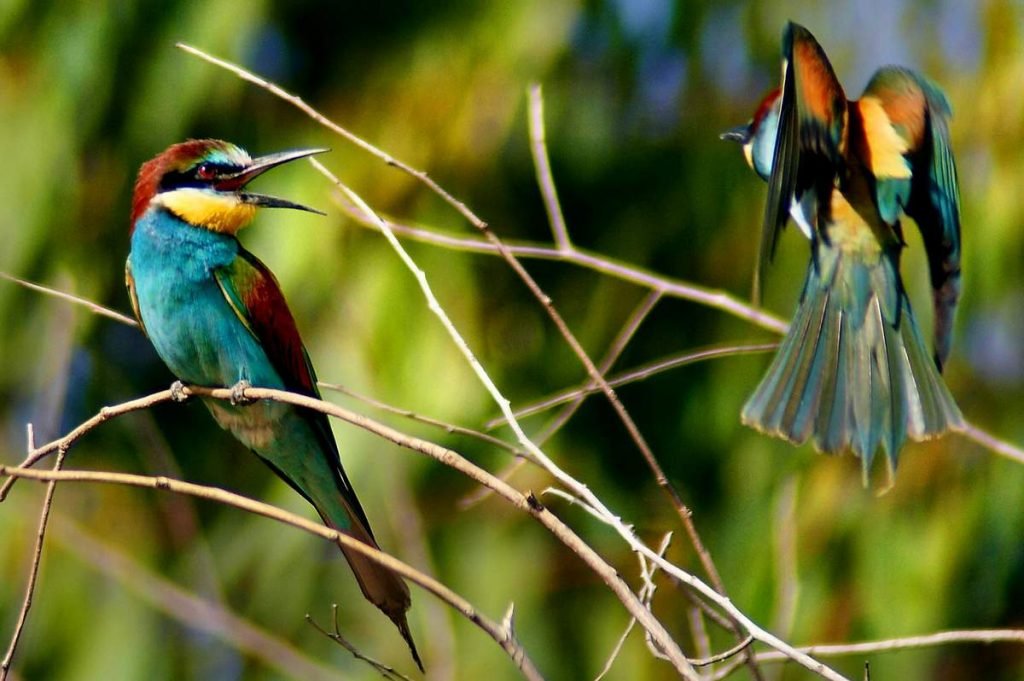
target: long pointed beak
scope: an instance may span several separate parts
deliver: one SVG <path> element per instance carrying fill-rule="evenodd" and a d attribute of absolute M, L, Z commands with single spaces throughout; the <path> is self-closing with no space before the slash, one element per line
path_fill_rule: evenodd
<path fill-rule="evenodd" d="M 720 139 L 723 140 L 734 141 L 745 145 L 750 139 L 751 135 L 750 124 L 744 124 L 730 129 L 720 134 Z"/>
<path fill-rule="evenodd" d="M 237 191 L 241 189 L 258 176 L 271 169 L 288 162 L 329 151 L 326 147 L 285 151 L 267 155 L 256 158 L 245 168 L 237 173 L 219 178 L 215 186 L 219 191 Z M 288 200 L 261 194 L 246 192 L 238 192 L 244 202 L 263 207 L 296 209 L 323 215 L 327 213 Z"/>
<path fill-rule="evenodd" d="M 260 207 L 275 208 L 284 208 L 300 210 L 324 216 L 328 215 L 324 211 L 293 202 L 288 200 L 268 195 L 246 192 L 241 192 L 239 195 L 243 202 Z"/>

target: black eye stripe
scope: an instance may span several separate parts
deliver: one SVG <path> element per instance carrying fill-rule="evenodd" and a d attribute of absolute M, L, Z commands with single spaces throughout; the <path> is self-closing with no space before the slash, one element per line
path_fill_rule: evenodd
<path fill-rule="evenodd" d="M 164 174 L 159 183 L 158 191 L 169 191 L 174 189 L 192 187 L 200 188 L 208 186 L 218 177 L 239 172 L 243 168 L 233 164 L 219 163 L 206 161 L 198 163 L 183 171 L 170 171 Z M 210 179 L 200 179 L 197 172 L 202 165 L 209 171 L 213 171 Z"/>

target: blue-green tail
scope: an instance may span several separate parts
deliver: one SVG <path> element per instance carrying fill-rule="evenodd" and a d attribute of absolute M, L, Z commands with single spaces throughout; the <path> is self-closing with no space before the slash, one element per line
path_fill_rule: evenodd
<path fill-rule="evenodd" d="M 815 446 L 824 453 L 839 453 L 850 448 L 861 458 L 866 482 L 878 447 L 885 449 L 890 476 L 896 468 L 899 452 L 906 439 L 927 440 L 964 427 L 962 416 L 924 343 L 898 274 L 898 253 L 882 254 L 875 263 L 868 263 L 835 247 L 818 244 L 797 310 L 787 334 L 765 377 L 742 409 L 742 423 L 800 445 L 812 437 Z"/>
<path fill-rule="evenodd" d="M 376 549 L 380 548 L 374 537 L 365 513 L 341 465 L 337 447 L 324 414 L 269 401 L 237 406 L 215 400 L 204 400 L 219 425 L 228 429 L 259 456 L 287 483 L 310 502 L 327 525 Z M 391 619 L 408 645 L 414 661 L 423 669 L 406 617 L 411 601 L 408 587 L 398 574 L 351 548 L 341 545 L 341 549 L 350 566 L 365 597 Z"/>

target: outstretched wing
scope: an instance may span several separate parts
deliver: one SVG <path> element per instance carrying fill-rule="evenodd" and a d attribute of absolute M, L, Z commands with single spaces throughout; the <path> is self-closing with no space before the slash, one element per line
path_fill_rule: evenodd
<path fill-rule="evenodd" d="M 260 260 L 240 247 L 238 255 L 231 264 L 214 271 L 215 278 L 229 304 L 241 322 L 259 343 L 267 357 L 289 391 L 320 398 L 316 376 L 290 311 L 274 275 Z M 302 415 L 310 422 L 320 444 L 319 451 L 327 460 L 328 466 L 336 473 L 341 493 L 367 529 L 369 522 L 341 465 L 336 443 L 326 415 L 312 410 L 301 410 Z M 285 480 L 294 485 L 286 476 L 282 475 Z"/>
<path fill-rule="evenodd" d="M 847 100 L 824 51 L 810 32 L 800 25 L 789 22 L 783 36 L 783 80 L 780 116 L 757 267 L 754 282 L 754 300 L 759 302 L 763 272 L 774 255 L 779 233 L 787 221 L 791 205 L 795 200 L 811 210 L 808 218 L 817 222 L 817 212 L 828 206 L 835 178 L 841 166 L 843 139 L 847 116 Z M 814 191 L 809 200 L 803 195 L 810 190 Z"/>
<path fill-rule="evenodd" d="M 911 174 L 908 190 L 898 197 L 903 209 L 918 224 L 927 252 L 933 291 L 935 360 L 940 370 L 950 353 L 953 319 L 960 292 L 961 227 L 960 222 L 960 201 L 956 168 L 951 148 L 949 128 L 951 109 L 944 95 L 938 87 L 922 76 L 908 69 L 897 67 L 884 67 L 874 75 L 865 92 L 865 97 L 871 96 L 879 100 L 895 131 L 906 143 L 905 155 Z M 881 207 L 885 197 L 879 195 Z"/>

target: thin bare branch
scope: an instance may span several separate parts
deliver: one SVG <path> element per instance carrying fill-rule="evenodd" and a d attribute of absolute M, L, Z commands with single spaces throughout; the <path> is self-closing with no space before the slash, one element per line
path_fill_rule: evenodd
<path fill-rule="evenodd" d="M 29 289 L 49 295 L 87 308 L 99 315 L 104 316 L 129 326 L 139 327 L 137 321 L 123 314 L 89 300 L 46 286 L 24 280 L 0 271 L 0 278 L 17 284 Z"/>
<path fill-rule="evenodd" d="M 1024 449 L 992 435 L 973 424 L 968 423 L 960 434 L 970 440 L 995 453 L 1011 459 L 1019 463 L 1024 463 Z"/>
<path fill-rule="evenodd" d="M 711 644 L 704 615 L 704 611 L 696 605 L 691 605 L 687 610 L 687 618 L 691 632 L 691 636 L 694 641 L 694 646 L 698 657 L 695 659 L 705 659 L 711 656 Z M 727 629 L 731 629 L 731 623 L 726 621 Z"/>
<path fill-rule="evenodd" d="M 819 645 L 800 647 L 799 650 L 822 657 L 833 657 L 922 648 L 951 644 L 982 644 L 1005 643 L 1024 644 L 1024 629 L 983 629 L 979 630 L 949 630 L 926 635 L 896 638 L 848 644 Z M 766 651 L 757 655 L 758 659 L 767 662 L 775 662 L 786 661 L 785 657 L 773 651 Z"/>
<path fill-rule="evenodd" d="M 822 657 L 839 657 L 872 653 L 880 653 L 932 647 L 954 644 L 978 644 L 989 645 L 997 643 L 1024 644 L 1024 629 L 982 629 L 978 630 L 951 630 L 925 635 L 847 644 L 821 645 L 798 647 L 799 651 Z M 789 658 L 774 651 L 756 653 L 755 657 L 759 663 L 787 662 Z M 715 674 L 713 680 L 718 681 L 726 678 L 743 664 L 738 661 L 729 667 L 724 667 Z"/>
<path fill-rule="evenodd" d="M 749 648 L 754 639 L 748 636 L 736 645 L 729 649 L 720 653 L 704 658 L 692 661 L 695 666 L 709 666 L 730 658 Z"/>
<path fill-rule="evenodd" d="M 359 393 L 339 384 L 319 381 L 318 386 L 324 389 L 334 391 L 346 395 L 378 409 L 418 422 L 440 428 L 451 434 L 460 434 L 476 439 L 505 450 L 517 457 L 528 458 L 529 454 L 522 449 L 495 436 L 458 425 L 452 424 L 405 409 L 393 406 L 369 396 Z"/>
<path fill-rule="evenodd" d="M 656 586 L 653 581 L 654 573 L 658 568 L 649 568 L 647 562 L 642 555 L 637 554 L 641 570 L 641 577 L 643 582 L 639 594 L 646 607 L 650 609 Z M 600 681 L 608 674 L 636 623 L 636 618 L 630 618 L 625 629 L 613 648 L 600 673 L 595 677 L 594 681 Z M 658 548 L 659 555 L 664 555 L 671 541 L 672 533 L 668 532 L 663 538 Z"/>
<path fill-rule="evenodd" d="M 644 298 L 630 316 L 602 359 L 599 368 L 603 376 L 607 373 L 617 360 L 639 327 L 662 296 L 658 291 L 651 291 Z M 587 394 L 586 389 L 597 391 L 597 385 L 590 381 L 561 412 L 551 419 L 534 438 L 538 445 L 542 446 L 551 437 L 571 418 L 582 404 Z M 484 500 L 490 493 L 484 488 L 478 488 L 460 500 L 460 507 L 468 508 Z M 507 481 L 521 466 L 525 460 L 521 459 L 511 463 L 498 476 Z"/>
<path fill-rule="evenodd" d="M 0 681 L 6 681 L 23 631 L 31 608 L 39 571 L 46 532 L 57 482 L 51 481 L 47 486 L 40 514 L 35 544 L 24 596 L 15 627 L 5 655 L 0 664 Z M 53 469 L 54 473 L 60 471 L 64 463 L 67 452 L 67 448 L 60 448 Z M 33 435 L 31 424 L 27 427 L 28 443 L 28 450 L 34 449 Z"/>
<path fill-rule="evenodd" d="M 596 499 L 585 487 L 554 464 L 526 434 L 512 414 L 510 401 L 501 393 L 447 315 L 435 296 L 423 270 L 418 267 L 391 231 L 389 225 L 377 216 L 378 226 L 382 234 L 416 279 L 431 311 L 438 319 L 481 383 L 506 417 L 518 441 L 538 463 L 559 479 Z M 611 573 L 601 575 L 605 582 L 665 650 L 676 670 L 686 678 L 696 678 L 696 672 L 689 666 L 684 655 L 662 624 L 647 611 L 626 584 L 612 569 Z M 370 215 L 375 215 L 371 208 L 354 192 L 339 180 L 319 162 L 311 158 L 309 162 L 333 182 L 361 210 Z M 598 571 L 598 564 L 590 561 L 595 558 L 603 566 L 611 567 L 581 540 L 574 550 Z M 511 262 L 532 282 L 515 259 Z M 481 226 L 492 239 L 496 239 L 482 222 Z M 495 483 L 500 481 L 487 474 Z M 633 531 L 622 529 L 631 535 Z M 608 518 L 614 517 L 608 512 Z"/>
<path fill-rule="evenodd" d="M 393 668 L 370 657 L 361 652 L 357 647 L 346 639 L 341 633 L 339 624 L 337 603 L 332 605 L 333 632 L 329 632 L 318 624 L 309 613 L 305 615 L 306 621 L 324 636 L 338 644 L 350 653 L 358 660 L 364 662 L 390 681 L 411 681 L 408 677 L 398 672 Z"/>
<path fill-rule="evenodd" d="M 524 495 L 451 450 L 407 435 L 336 405 L 302 395 L 261 388 L 246 388 L 242 394 L 246 399 L 268 399 L 317 410 L 355 425 L 403 447 L 425 454 L 491 488 L 517 508 L 533 516 L 592 569 L 667 651 L 674 649 L 685 664 L 685 658 L 669 634 L 636 597 L 614 569 L 575 533 L 531 495 Z M 84 472 L 75 472 L 82 481 L 92 480 L 166 489 L 202 496 L 207 492 L 214 494 L 215 500 L 223 500 L 224 491 L 160 478 Z M 52 451 L 60 441 L 72 441 L 91 428 L 117 415 L 173 399 L 171 391 L 166 390 L 114 407 L 105 407 L 100 413 L 59 440 L 37 448 L 37 460 Z M 342 534 L 340 541 L 358 544 L 356 549 L 440 596 L 446 587 L 390 557 Z M 457 609 L 485 629 L 517 660 L 513 650 L 521 650 L 516 643 L 501 638 L 504 634 L 494 623 L 484 619 L 466 602 L 451 594 L 458 604 Z M 195 395 L 225 400 L 232 400 L 233 390 L 188 386 L 183 389 L 186 395 Z M 290 514 L 283 515 L 281 522 L 301 521 L 298 526 L 333 540 L 337 532 Z M 0 466 L 0 474 L 47 480 L 58 473 Z M 245 500 L 243 508 L 261 514 L 285 512 L 251 500 Z M 687 673 L 683 677 L 695 679 L 695 674 Z M 528 660 L 522 652 L 524 663 Z M 685 670 L 689 665 L 680 665 Z"/>
<path fill-rule="evenodd" d="M 665 474 L 647 441 L 615 392 L 602 375 L 554 305 L 551 299 L 540 287 L 536 281 L 489 227 L 486 223 L 473 216 L 471 221 L 498 250 L 503 259 L 522 281 L 543 308 L 565 341 L 581 363 L 590 379 L 601 389 L 653 473 L 656 483 L 668 497 L 677 513 L 698 556 L 716 591 L 724 595 L 724 587 L 716 568 L 700 537 L 692 520 L 692 514 L 671 482 Z M 591 505 L 604 511 L 604 505 L 596 503 L 596 497 L 585 487 L 580 495 Z M 620 523 L 621 530 L 628 533 L 639 543 L 632 531 Z M 519 426 L 509 418 L 510 425 L 516 430 Z M 549 471 L 555 472 L 554 462 L 550 462 Z M 573 479 L 575 487 L 584 487 Z M 608 518 L 615 518 L 609 511 Z M 672 651 L 664 651 L 671 656 Z M 507 404 L 502 405 L 504 412 Z"/>
<path fill-rule="evenodd" d="M 548 314 L 555 326 L 583 365 L 591 381 L 603 392 L 645 460 L 652 473 L 656 483 L 664 492 L 675 509 L 705 572 L 715 590 L 724 597 L 726 593 L 720 574 L 693 521 L 692 514 L 676 488 L 666 475 L 652 449 L 623 404 L 572 332 L 552 302 L 515 256 L 511 254 L 494 232 L 483 222 L 479 221 L 478 228 L 491 243 L 497 247 L 503 259 L 521 279 Z M 756 680 L 760 681 L 761 675 L 751 658 L 750 667 Z M 541 102 L 541 94 L 538 87 L 533 95 L 537 102 Z M 738 640 L 742 638 L 742 633 L 737 625 L 735 631 Z M 553 183 L 547 188 L 553 193 L 554 189 Z M 568 239 L 564 247 L 569 247 Z"/>
<path fill-rule="evenodd" d="M 583 365 L 588 376 L 603 392 L 653 473 L 656 483 L 667 495 L 678 515 L 704 568 L 716 590 L 724 595 L 724 586 L 715 566 L 698 533 L 692 519 L 692 514 L 664 472 L 649 445 L 633 419 L 612 388 L 604 378 L 556 308 L 534 279 L 485 222 L 480 219 L 465 206 L 438 187 L 438 193 L 469 220 L 499 252 L 503 259 L 522 281 L 541 305 L 565 341 Z M 357 195 L 335 178 L 316 159 L 309 159 L 311 163 L 334 181 L 352 203 L 365 214 L 374 216 L 382 233 L 416 277 L 428 301 L 428 306 L 439 318 L 477 375 L 495 400 L 522 445 L 547 467 L 549 471 L 577 487 L 583 486 L 555 466 L 526 435 L 511 414 L 509 401 L 498 390 L 441 308 L 429 287 L 424 273 L 415 264 L 398 241 L 386 221 L 381 218 Z M 594 496 L 587 489 L 580 496 Z M 685 665 L 685 659 L 680 656 L 678 662 Z M 427 185 L 437 187 L 432 180 Z M 615 518 L 609 512 L 607 518 Z"/>
<path fill-rule="evenodd" d="M 606 375 L 618 359 L 643 322 L 647 317 L 661 298 L 661 293 L 657 291 L 650 291 L 629 317 L 600 362 L 598 370 L 602 376 Z M 590 380 L 569 403 L 536 435 L 535 439 L 541 446 L 556 433 L 576 412 L 584 401 L 590 390 L 596 392 L 600 390 L 596 382 Z"/>
<path fill-rule="evenodd" d="M 52 482 L 85 482 L 114 484 L 169 491 L 217 502 L 278 521 L 358 552 L 416 584 L 443 600 L 494 639 L 509 655 L 527 679 L 543 679 L 518 642 L 508 636 L 502 628 L 477 610 L 474 606 L 443 584 L 390 555 L 345 534 L 270 505 L 218 488 L 200 485 L 159 476 L 144 476 L 132 474 L 74 470 L 66 471 L 45 471 L 0 465 L 0 474 Z M 196 394 L 230 400 L 230 389 L 211 390 L 187 389 Z M 261 394 L 263 390 L 246 390 L 246 396 L 256 399 L 273 399 Z M 166 401 L 171 399 L 170 390 L 160 394 Z"/>
<path fill-rule="evenodd" d="M 490 489 L 483 487 L 478 487 L 458 500 L 457 504 L 461 510 L 466 510 L 487 499 L 493 493 Z M 496 473 L 496 477 L 507 483 L 515 473 L 526 464 L 527 458 L 518 458 L 508 463 L 503 469 Z"/>
<path fill-rule="evenodd" d="M 506 242 L 506 247 L 512 255 L 522 258 L 552 260 L 568 263 L 646 288 L 660 291 L 667 296 L 686 300 L 723 311 L 764 329 L 781 334 L 785 332 L 789 325 L 775 315 L 754 307 L 724 291 L 710 288 L 658 274 L 644 268 L 574 246 L 568 251 L 530 242 Z M 413 240 L 454 250 L 495 256 L 501 254 L 501 250 L 488 240 L 470 237 L 462 237 L 434 230 L 389 221 L 395 233 Z M 374 229 L 373 219 L 353 206 L 340 202 L 340 206 L 358 225 Z"/>
<path fill-rule="evenodd" d="M 690 364 L 711 359 L 769 352 L 778 349 L 778 342 L 756 344 L 716 346 L 695 351 L 689 351 L 651 362 L 612 376 L 608 378 L 609 384 L 616 388 L 646 379 L 659 373 Z M 587 386 L 565 390 L 514 411 L 518 418 L 529 416 L 576 399 L 585 394 L 589 395 L 598 392 L 597 387 Z M 505 422 L 504 417 L 497 417 L 485 423 L 484 427 L 490 429 L 497 427 Z"/>
<path fill-rule="evenodd" d="M 68 449 L 74 442 L 94 428 L 109 419 L 130 412 L 148 408 L 158 403 L 167 401 L 170 397 L 170 390 L 162 392 L 122 403 L 112 407 L 104 407 L 94 416 L 84 422 L 62 437 L 33 449 L 29 452 L 27 457 L 17 467 L 26 468 L 30 467 L 43 458 L 60 449 Z M 4 500 L 17 479 L 16 477 L 9 477 L 0 488 L 0 503 Z M 0 476 L 6 475 L 0 472 Z"/>
<path fill-rule="evenodd" d="M 704 582 L 667 561 L 641 542 L 636 539 L 630 528 L 622 524 L 617 517 L 605 517 L 603 505 L 593 510 L 588 509 L 589 504 L 583 504 L 591 514 L 610 526 L 636 551 L 644 555 L 674 579 L 686 585 L 727 613 L 731 621 L 723 621 L 720 615 L 709 609 L 705 612 L 712 615 L 725 629 L 733 631 L 733 623 L 738 624 L 753 638 L 770 646 L 811 671 L 831 681 L 840 681 L 846 678 L 827 666 L 811 657 L 806 653 L 791 646 L 758 625 L 734 605 L 731 600 L 725 597 Z M 560 490 L 550 489 L 546 493 L 553 493 L 576 503 L 581 503 Z M 706 607 L 701 599 L 694 597 L 691 601 Z M 594 499 L 598 505 L 599 501 L 590 494 L 586 500 Z M 749 660 L 745 658 L 739 664 L 749 664 Z"/>
<path fill-rule="evenodd" d="M 561 251 L 568 251 L 572 248 L 557 192 L 555 188 L 546 142 L 546 129 L 544 121 L 544 110 L 543 99 L 540 84 L 534 83 L 528 87 L 529 111 L 529 132 L 537 182 L 541 192 L 557 249 Z"/>
<path fill-rule="evenodd" d="M 640 563 L 643 586 L 641 590 L 641 596 L 646 607 L 650 609 L 657 587 L 653 580 L 659 568 L 655 565 L 649 565 L 642 555 L 636 554 Z M 672 537 L 672 533 L 668 531 L 663 538 L 657 549 L 657 555 L 663 558 L 670 544 Z M 663 654 L 651 639 L 649 633 L 645 631 L 645 642 L 653 656 L 661 658 Z"/>

